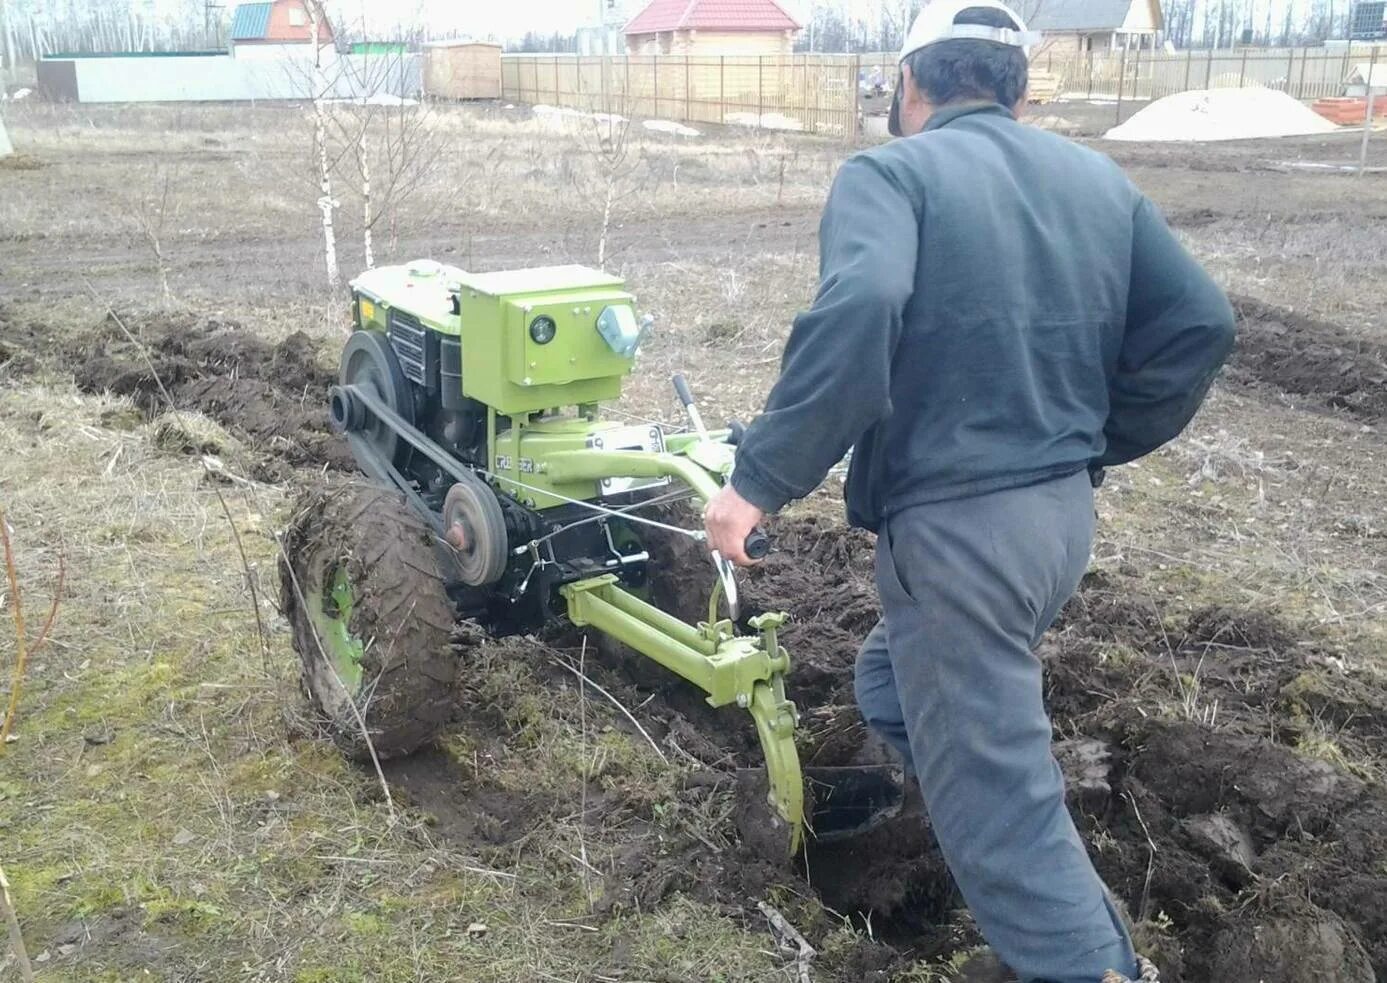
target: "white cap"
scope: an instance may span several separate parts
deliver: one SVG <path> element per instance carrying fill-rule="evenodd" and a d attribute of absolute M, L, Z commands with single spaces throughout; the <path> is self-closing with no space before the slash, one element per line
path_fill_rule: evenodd
<path fill-rule="evenodd" d="M 1029 46 L 1041 42 L 1040 33 L 1027 31 L 1025 23 L 1016 12 L 996 0 L 932 0 L 919 12 L 906 37 L 900 56 L 901 61 L 920 49 L 938 42 L 957 39 L 983 40 L 1021 48 L 1029 55 Z M 1001 28 L 974 24 L 955 24 L 954 20 L 961 11 L 970 8 L 986 8 L 998 10 L 1008 16 L 1018 29 Z"/>

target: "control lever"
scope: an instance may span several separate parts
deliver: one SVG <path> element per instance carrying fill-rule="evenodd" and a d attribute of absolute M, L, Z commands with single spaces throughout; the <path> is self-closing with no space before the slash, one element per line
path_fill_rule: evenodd
<path fill-rule="evenodd" d="M 708 439 L 709 435 L 700 413 L 696 405 L 690 388 L 682 373 L 676 373 L 673 377 L 673 385 L 696 433 L 704 439 Z"/>
<path fill-rule="evenodd" d="M 682 373 L 676 373 L 672 380 L 676 393 L 688 416 L 694 430 L 702 439 L 711 439 L 694 399 L 691 389 Z M 729 613 L 734 621 L 740 614 L 733 565 L 716 551 L 712 551 L 711 556 L 718 573 L 728 605 Z M 747 536 L 743 549 L 748 559 L 759 560 L 768 555 L 770 548 L 769 538 L 763 530 L 755 528 Z"/>

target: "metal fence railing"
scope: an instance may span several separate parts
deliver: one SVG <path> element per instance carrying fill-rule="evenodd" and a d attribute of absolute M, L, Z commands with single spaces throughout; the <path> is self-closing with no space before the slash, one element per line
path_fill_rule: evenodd
<path fill-rule="evenodd" d="M 896 81 L 897 62 L 894 53 L 854 54 L 816 54 L 785 56 L 637 56 L 507 55 L 502 58 L 502 96 L 512 101 L 697 123 L 736 124 L 854 138 L 859 132 L 858 90 L 866 80 L 882 78 L 888 87 Z M 1054 82 L 1059 98 L 1098 99 L 1139 102 L 1195 89 L 1258 86 L 1280 90 L 1302 101 L 1343 94 L 1345 80 L 1357 64 L 1387 64 L 1387 46 L 1356 45 L 1337 48 L 1322 47 L 1210 49 L 1169 52 L 1136 49 L 1079 52 L 1042 45 L 1032 56 L 1032 72 L 1045 72 Z"/>
<path fill-rule="evenodd" d="M 1352 66 L 1373 60 L 1375 46 L 1367 44 L 1339 48 L 1301 47 L 1222 49 L 1191 49 L 1175 53 L 1134 49 L 1130 50 L 1076 52 L 1042 44 L 1031 58 L 1032 71 L 1043 72 L 1055 78 L 1060 95 L 1072 98 L 1147 100 L 1196 89 L 1260 86 L 1284 91 L 1298 99 L 1307 100 L 1340 95 Z M 895 78 L 896 56 L 889 54 L 861 55 L 866 72 L 881 71 L 888 80 Z M 1378 65 L 1387 63 L 1387 46 L 1376 46 Z"/>
<path fill-rule="evenodd" d="M 1208 49 L 1171 53 L 1139 50 L 1077 54 L 1039 52 L 1032 64 L 1058 78 L 1060 91 L 1072 96 L 1148 100 L 1194 89 L 1260 87 L 1276 89 L 1303 101 L 1342 94 L 1345 80 L 1356 63 L 1387 56 L 1387 52 L 1377 56 L 1370 46 L 1337 49 L 1317 48 Z"/>

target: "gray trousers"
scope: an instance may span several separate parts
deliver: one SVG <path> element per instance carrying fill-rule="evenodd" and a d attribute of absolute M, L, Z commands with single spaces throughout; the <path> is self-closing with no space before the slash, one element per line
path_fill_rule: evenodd
<path fill-rule="evenodd" d="M 877 581 L 884 613 L 864 644 L 856 666 L 856 695 L 866 722 L 900 753 L 918 775 L 926 807 L 944 857 L 985 939 L 1024 983 L 1098 983 L 1108 968 L 1136 977 L 1132 942 L 1087 854 L 1065 805 L 1063 777 L 1050 751 L 1051 726 L 1043 705 L 1041 664 L 1032 649 L 1076 588 L 1087 566 L 1094 528 L 1093 493 L 1086 473 L 1042 484 L 902 510 L 884 522 L 877 541 Z"/>

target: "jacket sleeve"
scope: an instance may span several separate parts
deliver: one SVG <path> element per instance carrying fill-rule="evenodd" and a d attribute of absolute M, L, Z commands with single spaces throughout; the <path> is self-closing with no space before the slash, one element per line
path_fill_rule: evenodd
<path fill-rule="evenodd" d="M 1115 373 L 1109 383 L 1110 412 L 1105 426 L 1106 450 L 1096 463 L 1099 468 L 1126 463 L 1148 454 L 1178 435 L 1194 416 L 1234 344 L 1235 318 L 1226 296 L 1207 273 L 1179 243 L 1154 205 L 1142 196 L 1135 212 L 1127 322 Z"/>
<path fill-rule="evenodd" d="M 891 176 L 872 158 L 859 155 L 844 164 L 834 182 L 820 225 L 820 288 L 811 309 L 796 318 L 782 358 L 780 377 L 770 393 L 764 413 L 751 424 L 739 445 L 732 485 L 742 497 L 767 512 L 779 511 L 788 501 L 808 495 L 869 427 L 890 413 L 891 364 L 901 332 L 904 310 L 914 291 L 919 234 L 915 204 Z"/>

